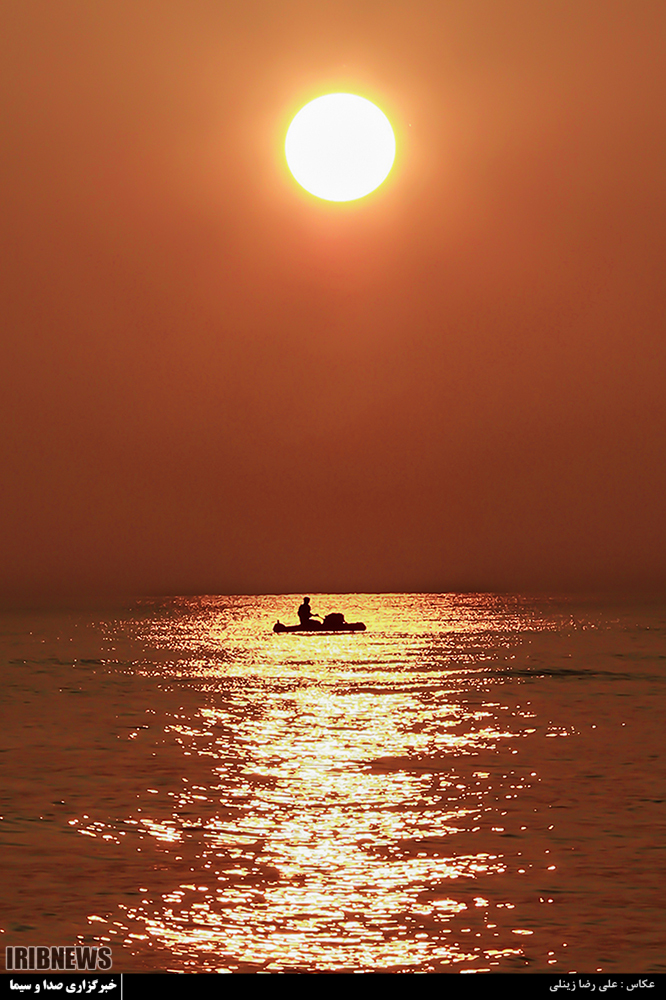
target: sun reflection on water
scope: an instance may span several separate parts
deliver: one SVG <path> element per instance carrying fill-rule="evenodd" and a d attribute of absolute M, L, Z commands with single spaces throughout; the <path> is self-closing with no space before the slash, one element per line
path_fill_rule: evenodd
<path fill-rule="evenodd" d="M 553 621 L 516 602 L 495 598 L 420 598 L 408 609 L 404 597 L 347 597 L 351 618 L 367 621 L 367 633 L 328 635 L 272 635 L 272 621 L 294 617 L 294 598 L 190 599 L 146 607 L 134 625 L 145 652 L 132 668 L 169 698 L 158 720 L 124 733 L 151 760 L 164 762 L 162 779 L 147 776 L 134 804 L 115 817 L 78 816 L 69 821 L 79 833 L 146 857 L 139 899 L 104 917 L 93 913 L 89 919 L 100 941 L 118 934 L 134 954 L 143 955 L 148 946 L 167 956 L 161 967 L 251 971 L 508 969 L 529 962 L 533 928 L 511 916 L 523 903 L 526 884 L 539 885 L 543 905 L 551 904 L 558 875 L 547 832 L 549 817 L 539 796 L 539 775 L 523 748 L 540 728 L 547 737 L 570 737 L 574 727 L 537 724 L 528 696 L 494 669 L 508 670 L 518 637 L 554 628 Z M 334 599 L 319 598 L 318 607 L 331 611 Z"/>

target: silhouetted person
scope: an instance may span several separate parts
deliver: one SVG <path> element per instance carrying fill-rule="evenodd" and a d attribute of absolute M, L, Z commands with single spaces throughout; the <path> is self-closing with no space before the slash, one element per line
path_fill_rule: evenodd
<path fill-rule="evenodd" d="M 301 605 L 298 610 L 298 615 L 301 625 L 305 627 L 309 627 L 313 618 L 318 618 L 319 616 L 312 613 L 310 606 L 310 601 L 309 597 L 304 597 Z"/>

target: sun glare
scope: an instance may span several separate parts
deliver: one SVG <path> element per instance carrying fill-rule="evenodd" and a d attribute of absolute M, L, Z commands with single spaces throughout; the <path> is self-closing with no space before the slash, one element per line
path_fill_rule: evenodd
<path fill-rule="evenodd" d="M 338 93 L 319 97 L 303 107 L 294 118 L 288 130 L 285 143 L 285 154 L 289 168 L 300 185 L 312 194 L 324 200 L 340 202 L 359 199 L 373 191 L 384 181 L 391 169 L 395 155 L 395 137 L 388 119 L 378 107 L 366 99 L 352 94 Z"/>

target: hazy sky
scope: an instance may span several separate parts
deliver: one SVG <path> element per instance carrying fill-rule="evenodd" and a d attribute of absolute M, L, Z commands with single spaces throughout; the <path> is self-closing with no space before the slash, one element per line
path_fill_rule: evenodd
<path fill-rule="evenodd" d="M 666 6 L 662 0 L 435 0 L 233 0 L 4 1 L 1 16 L 3 297 L 0 595 L 5 601 L 58 600 L 111 593 L 252 592 L 654 587 L 666 584 L 664 317 Z M 295 112 L 315 95 L 351 91 L 374 100 L 393 122 L 398 144 L 396 164 L 386 183 L 367 199 L 343 206 L 319 201 L 298 188 L 283 162 L 284 133 Z"/>

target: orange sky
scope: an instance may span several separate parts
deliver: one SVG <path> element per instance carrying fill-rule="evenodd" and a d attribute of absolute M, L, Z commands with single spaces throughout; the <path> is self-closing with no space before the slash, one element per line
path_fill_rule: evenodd
<path fill-rule="evenodd" d="M 0 597 L 7 602 L 66 600 L 117 593 L 252 592 L 659 587 L 666 582 L 664 327 L 664 3 L 575 0 L 547 5 L 528 0 L 223 2 L 219 0 L 116 0 L 106 3 L 7 0 L 2 9 L 3 206 L 2 455 Z M 335 206 L 307 196 L 288 175 L 280 150 L 290 117 L 310 98 L 331 91 L 352 91 L 375 100 L 395 125 L 399 152 L 389 181 L 366 201 Z"/>

